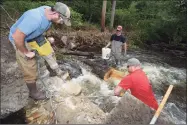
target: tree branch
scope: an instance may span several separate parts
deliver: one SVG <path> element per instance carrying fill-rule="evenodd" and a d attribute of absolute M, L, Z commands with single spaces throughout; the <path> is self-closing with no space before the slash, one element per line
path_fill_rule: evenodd
<path fill-rule="evenodd" d="M 13 20 L 7 11 L 6 11 L 4 7 L 0 5 L 1 7 L 7 14 L 12 21 L 16 21 L 14 19 Z"/>

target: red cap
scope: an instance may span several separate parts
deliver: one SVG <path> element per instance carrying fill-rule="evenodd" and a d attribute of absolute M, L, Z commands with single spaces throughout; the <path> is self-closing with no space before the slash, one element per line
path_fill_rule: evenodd
<path fill-rule="evenodd" d="M 117 30 L 122 30 L 122 26 L 120 25 L 118 25 L 117 28 Z"/>

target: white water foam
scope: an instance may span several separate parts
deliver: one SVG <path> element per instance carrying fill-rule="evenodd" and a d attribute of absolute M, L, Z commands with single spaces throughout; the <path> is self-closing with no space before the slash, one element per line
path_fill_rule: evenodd
<path fill-rule="evenodd" d="M 83 89 L 90 91 L 87 96 L 94 96 L 98 97 L 93 99 L 96 104 L 99 105 L 103 104 L 104 98 L 107 97 L 111 104 L 112 103 L 117 104 L 120 98 L 115 96 L 111 96 L 113 95 L 113 90 L 110 90 L 107 83 L 96 76 L 92 73 L 83 68 L 82 69 L 82 75 L 76 78 L 73 78 L 70 82 L 76 83 L 81 85 Z M 154 83 L 156 83 L 152 85 L 158 85 L 156 86 L 160 87 L 160 85 L 167 81 L 171 81 L 167 83 L 165 84 L 179 84 L 178 81 L 180 81 L 185 78 L 186 78 L 186 74 L 185 70 L 171 67 L 170 68 L 166 68 L 162 66 L 158 66 L 154 64 L 144 63 L 143 65 L 143 69 L 146 73 L 150 80 Z M 181 112 L 174 103 L 167 103 L 166 105 L 165 111 L 167 111 L 173 121 L 177 124 L 184 124 L 186 123 L 186 119 L 185 115 L 187 114 Z M 62 85 L 57 85 L 59 86 L 53 85 L 52 89 L 56 90 L 54 91 L 58 91 L 61 89 Z M 158 103 L 161 102 L 162 97 L 160 96 L 157 97 Z M 122 67 L 120 68 L 124 68 L 126 67 Z M 89 89 L 88 87 L 89 84 Z"/>

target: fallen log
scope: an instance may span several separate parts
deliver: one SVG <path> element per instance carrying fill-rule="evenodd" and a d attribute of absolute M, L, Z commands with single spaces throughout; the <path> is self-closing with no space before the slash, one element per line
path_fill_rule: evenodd
<path fill-rule="evenodd" d="M 94 53 L 90 52 L 74 51 L 69 50 L 61 49 L 60 52 L 65 55 L 71 55 L 84 56 L 91 58 L 94 58 Z"/>
<path fill-rule="evenodd" d="M 79 60 L 90 67 L 92 71 L 91 72 L 97 75 L 99 78 L 104 79 L 105 74 L 112 68 L 114 68 L 114 66 L 109 66 L 105 60 L 101 59 L 90 60 L 90 59 L 82 57 L 74 57 L 75 59 Z M 60 54 L 65 54 L 76 55 L 76 54 L 80 56 L 83 56 L 92 57 L 93 59 L 94 55 L 94 54 L 89 52 L 73 51 L 62 49 L 57 52 Z"/>

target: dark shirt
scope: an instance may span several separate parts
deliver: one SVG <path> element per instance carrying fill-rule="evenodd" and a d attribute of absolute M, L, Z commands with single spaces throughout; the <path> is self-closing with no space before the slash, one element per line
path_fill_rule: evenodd
<path fill-rule="evenodd" d="M 114 41 L 112 40 L 118 41 L 124 43 L 126 42 L 126 38 L 122 35 L 118 36 L 115 34 L 113 34 L 110 39 L 110 41 Z"/>

